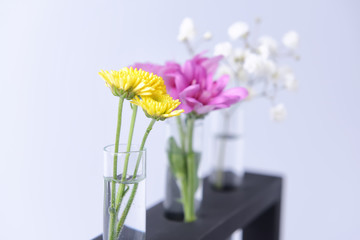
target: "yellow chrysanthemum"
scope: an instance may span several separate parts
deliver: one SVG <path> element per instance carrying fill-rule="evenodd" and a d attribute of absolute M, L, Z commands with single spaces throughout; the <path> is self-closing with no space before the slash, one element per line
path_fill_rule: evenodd
<path fill-rule="evenodd" d="M 140 99 L 139 97 L 135 97 L 131 102 L 132 103 L 141 107 L 142 107 L 147 117 L 152 118 L 158 120 L 164 120 L 167 118 L 177 116 L 181 114 L 181 113 L 185 111 L 183 109 L 179 110 L 175 110 L 180 104 L 179 99 L 175 100 L 170 96 L 167 94 L 165 94 L 160 96 L 155 99 L 154 98 L 145 96 Z"/>
<path fill-rule="evenodd" d="M 136 96 L 152 96 L 156 97 L 159 95 L 166 93 L 166 88 L 164 82 L 162 78 L 158 76 L 140 69 L 136 69 L 125 67 L 119 71 L 112 71 L 110 72 L 102 70 L 99 74 L 105 81 L 107 86 L 111 89 L 112 93 L 116 96 L 121 96 L 127 99 L 132 99 Z"/>
<path fill-rule="evenodd" d="M 163 78 L 152 73 L 150 73 L 141 69 L 138 70 L 136 69 L 132 71 L 137 71 L 138 76 L 139 76 L 146 85 L 151 87 L 152 89 L 153 87 L 153 96 L 161 96 L 167 93 L 166 90 L 166 86 L 165 86 Z"/>

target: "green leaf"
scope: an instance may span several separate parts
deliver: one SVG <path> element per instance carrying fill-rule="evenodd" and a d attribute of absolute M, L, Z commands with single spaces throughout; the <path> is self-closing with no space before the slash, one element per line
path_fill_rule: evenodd
<path fill-rule="evenodd" d="M 168 158 L 169 160 L 171 170 L 177 179 L 181 179 L 186 177 L 186 161 L 185 156 L 182 150 L 177 144 L 173 136 L 169 140 Z"/>

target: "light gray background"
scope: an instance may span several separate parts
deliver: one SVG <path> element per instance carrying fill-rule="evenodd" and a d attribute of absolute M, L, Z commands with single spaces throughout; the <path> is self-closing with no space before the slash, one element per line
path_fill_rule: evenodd
<path fill-rule="evenodd" d="M 184 16 L 192 16 L 200 31 L 212 30 L 217 40 L 225 40 L 227 27 L 236 20 L 250 21 L 259 16 L 264 20 L 262 32 L 280 38 L 285 31 L 295 29 L 300 33 L 302 61 L 294 67 L 300 83 L 300 91 L 295 94 L 286 94 L 281 98 L 288 108 L 289 117 L 284 123 L 275 124 L 268 120 L 268 103 L 263 101 L 254 102 L 246 106 L 246 166 L 254 170 L 283 174 L 286 180 L 284 198 L 283 239 L 292 240 L 344 239 L 359 240 L 360 193 L 359 150 L 359 91 L 360 85 L 359 62 L 360 47 L 359 18 L 359 2 L 354 0 L 320 1 L 307 0 L 299 1 L 225 1 L 167 1 L 163 0 L 143 1 L 39 1 L 1 1 L 0 6 L 0 164 L 0 239 L 88 239 L 102 232 L 102 147 L 114 141 L 117 102 L 96 73 L 101 69 L 117 69 L 138 60 L 160 62 L 169 59 L 183 61 L 187 56 L 183 46 L 175 40 L 179 24 Z M 161 200 L 164 192 L 164 124 L 157 124 L 148 141 L 148 207 Z M 134 138 L 140 138 L 148 120 L 141 117 Z"/>

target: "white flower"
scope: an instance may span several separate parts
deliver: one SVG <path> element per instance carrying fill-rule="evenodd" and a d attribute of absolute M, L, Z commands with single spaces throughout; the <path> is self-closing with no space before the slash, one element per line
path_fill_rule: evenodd
<path fill-rule="evenodd" d="M 277 44 L 276 40 L 269 36 L 263 36 L 259 38 L 259 45 L 258 50 L 261 55 L 266 58 L 276 55 L 277 51 Z"/>
<path fill-rule="evenodd" d="M 244 64 L 244 68 L 247 72 L 251 74 L 255 74 L 260 71 L 260 70 L 262 67 L 262 60 L 258 55 L 254 54 L 248 54 L 246 57 Z"/>
<path fill-rule="evenodd" d="M 272 77 L 276 70 L 276 66 L 274 62 L 272 60 L 266 59 L 265 59 L 259 55 L 255 54 L 248 54 L 246 57 L 244 64 L 244 69 L 250 74 L 252 74 L 257 77 Z"/>
<path fill-rule="evenodd" d="M 212 33 L 208 31 L 209 32 L 205 32 L 203 36 L 204 39 L 206 40 L 210 40 L 212 37 Z"/>
<path fill-rule="evenodd" d="M 191 40 L 195 37 L 196 33 L 195 27 L 192 19 L 190 18 L 184 18 L 180 26 L 178 37 L 178 40 L 182 42 L 187 40 Z"/>
<path fill-rule="evenodd" d="M 270 118 L 275 121 L 279 122 L 284 120 L 286 118 L 287 114 L 287 112 L 285 106 L 282 104 L 278 104 L 276 105 L 270 109 Z"/>
<path fill-rule="evenodd" d="M 234 22 L 228 29 L 228 34 L 231 40 L 235 40 L 240 38 L 241 37 L 245 37 L 248 35 L 249 31 L 249 27 L 247 23 L 243 22 Z"/>
<path fill-rule="evenodd" d="M 263 71 L 264 75 L 269 77 L 273 77 L 274 73 L 275 74 L 277 67 L 273 61 L 268 59 L 264 59 L 263 62 L 264 66 L 262 67 L 264 68 Z"/>
<path fill-rule="evenodd" d="M 284 76 L 284 85 L 286 88 L 287 89 L 291 91 L 296 91 L 298 88 L 298 83 L 294 75 L 295 74 L 289 73 Z"/>
<path fill-rule="evenodd" d="M 285 83 L 285 87 L 289 90 L 292 91 L 296 91 L 298 88 L 298 83 L 296 79 L 294 78 L 288 78 L 290 79 L 286 79 L 284 85 Z"/>
<path fill-rule="evenodd" d="M 245 50 L 241 48 L 236 48 L 233 52 L 234 61 L 237 62 L 239 61 L 242 62 L 244 61 L 247 54 L 248 54 L 248 50 Z"/>
<path fill-rule="evenodd" d="M 214 49 L 214 54 L 215 56 L 222 55 L 225 57 L 231 56 L 230 55 L 232 51 L 232 45 L 228 42 L 223 42 L 218 44 L 217 44 Z"/>
<path fill-rule="evenodd" d="M 293 72 L 290 67 L 284 66 L 282 66 L 278 68 L 276 74 L 276 78 L 280 79 L 283 83 L 285 88 L 288 90 L 293 91 L 297 90 L 298 86 L 298 81 L 297 81 Z"/>
<path fill-rule="evenodd" d="M 299 36 L 297 32 L 293 31 L 290 31 L 283 35 L 282 41 L 285 46 L 291 50 L 295 50 L 298 47 L 299 43 Z"/>

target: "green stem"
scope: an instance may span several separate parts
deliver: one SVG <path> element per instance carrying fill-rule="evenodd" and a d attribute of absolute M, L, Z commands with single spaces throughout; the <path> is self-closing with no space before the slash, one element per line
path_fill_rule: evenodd
<path fill-rule="evenodd" d="M 132 191 L 127 204 L 125 207 L 121 217 L 117 225 L 116 233 L 117 239 L 119 236 L 120 232 L 122 228 L 128 213 L 130 209 L 131 205 L 133 201 L 138 187 L 138 183 L 134 184 Z"/>
<path fill-rule="evenodd" d="M 121 181 L 117 195 L 116 200 L 116 216 L 120 208 L 122 200 L 124 196 L 125 184 L 123 183 L 126 179 L 128 164 L 130 153 L 132 140 L 134 129 L 135 122 L 137 113 L 137 105 L 132 105 L 132 116 L 130 126 L 130 130 L 129 132 L 125 158 L 122 175 Z"/>
<path fill-rule="evenodd" d="M 185 178 L 184 178 L 180 180 L 180 187 L 182 203 L 183 204 L 184 218 L 187 219 L 189 218 L 184 216 L 190 216 L 189 215 L 190 213 L 189 208 L 187 192 L 187 182 Z"/>
<path fill-rule="evenodd" d="M 127 152 L 124 164 L 123 172 L 121 181 L 125 181 L 127 173 L 128 163 L 129 158 L 130 154 L 131 147 L 133 135 L 135 123 L 137 112 L 138 105 L 132 105 L 132 116 L 130 125 L 130 129 L 128 139 L 126 151 Z"/>
<path fill-rule="evenodd" d="M 176 119 L 178 127 L 178 129 L 180 136 L 181 147 L 183 151 L 184 153 L 185 151 L 185 133 L 183 127 L 182 121 L 181 120 L 181 116 L 177 116 Z"/>
<path fill-rule="evenodd" d="M 156 119 L 152 119 L 152 120 L 148 126 L 148 128 L 146 130 L 141 143 L 139 155 L 137 160 L 136 165 L 133 176 L 133 180 L 135 178 L 137 173 L 140 162 L 142 155 L 145 144 L 148 136 L 154 125 L 156 121 Z"/>
<path fill-rule="evenodd" d="M 188 151 L 189 153 L 193 152 L 193 148 L 192 144 L 193 140 L 193 134 L 195 118 L 192 116 L 191 115 L 188 119 L 187 123 L 188 133 Z"/>
<path fill-rule="evenodd" d="M 195 118 L 191 115 L 188 119 L 187 124 L 188 136 L 188 144 L 187 165 L 187 185 L 188 183 L 187 190 L 187 201 L 184 202 L 184 218 L 185 222 L 191 222 L 196 220 L 194 201 L 195 189 L 196 168 L 195 157 L 193 150 L 192 142 L 193 140 L 193 134 Z"/>
<path fill-rule="evenodd" d="M 126 206 L 118 223 L 117 228 L 117 236 L 119 236 L 119 235 L 124 223 L 132 204 L 138 187 L 138 183 L 137 183 L 135 184 L 134 185 L 132 191 Z M 136 165 L 132 179 L 135 179 L 137 174 L 138 168 L 141 160 L 144 147 L 148 136 L 154 125 L 156 121 L 155 119 L 152 119 L 143 137 L 141 145 L 139 151 L 138 159 L 137 160 Z"/>
<path fill-rule="evenodd" d="M 120 97 L 119 101 L 118 112 L 117 127 L 116 134 L 115 147 L 114 151 L 113 172 L 113 177 L 111 191 L 111 202 L 110 213 L 109 234 L 109 239 L 113 239 L 114 237 L 115 223 L 116 220 L 115 207 L 116 182 L 117 178 L 117 163 L 119 143 L 121 127 L 122 113 L 122 111 L 124 99 L 123 97 Z"/>

